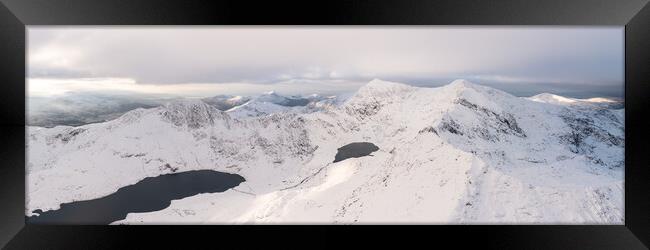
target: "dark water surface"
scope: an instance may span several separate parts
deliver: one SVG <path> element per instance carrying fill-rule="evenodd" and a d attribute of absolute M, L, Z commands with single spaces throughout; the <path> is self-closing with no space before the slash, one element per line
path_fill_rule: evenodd
<path fill-rule="evenodd" d="M 333 162 L 334 163 L 350 158 L 356 158 L 365 156 L 369 155 L 374 152 L 380 149 L 372 143 L 366 142 L 354 142 L 356 143 L 351 143 L 337 149 L 338 151 Z"/>
<path fill-rule="evenodd" d="M 105 224 L 124 219 L 128 213 L 134 213 L 158 211 L 168 207 L 172 200 L 188 197 L 203 193 L 223 192 L 237 186 L 245 180 L 242 176 L 209 170 L 198 170 L 162 175 L 155 177 L 148 177 L 135 184 L 123 187 L 114 193 L 97 199 L 67 203 L 62 204 L 60 209 L 43 212 L 39 209 L 33 212 L 41 215 L 27 217 L 29 223 L 40 224 Z"/>

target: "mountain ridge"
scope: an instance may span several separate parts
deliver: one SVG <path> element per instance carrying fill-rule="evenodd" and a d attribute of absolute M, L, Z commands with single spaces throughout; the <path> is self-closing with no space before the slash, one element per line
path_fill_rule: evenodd
<path fill-rule="evenodd" d="M 182 220 L 171 211 L 184 207 L 197 212 L 190 220 L 214 222 L 286 222 L 313 221 L 343 223 L 393 221 L 423 221 L 435 223 L 519 223 L 523 222 L 622 223 L 622 190 L 624 121 L 615 111 L 544 104 L 462 80 L 437 88 L 421 88 L 376 79 L 368 83 L 343 103 L 310 112 L 285 110 L 260 116 L 236 117 L 230 112 L 221 111 L 200 100 L 176 102 L 156 108 L 132 111 L 113 121 L 85 126 L 48 129 L 28 129 L 29 179 L 27 214 L 36 209 L 54 209 L 62 202 L 100 196 L 145 177 L 169 173 L 166 164 L 179 171 L 209 169 L 240 174 L 248 180 L 243 185 L 251 196 L 235 192 L 186 198 L 173 203 L 169 209 L 146 214 L 131 214 L 124 222 Z M 338 149 L 346 143 L 369 141 L 380 149 L 371 156 L 331 163 Z M 208 204 L 210 200 L 218 200 L 224 207 L 242 212 L 232 215 Z"/>

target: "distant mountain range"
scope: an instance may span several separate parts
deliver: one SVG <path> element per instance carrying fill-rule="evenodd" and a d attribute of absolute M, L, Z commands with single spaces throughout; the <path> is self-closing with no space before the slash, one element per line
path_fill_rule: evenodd
<path fill-rule="evenodd" d="M 104 122 L 115 119 L 127 112 L 139 108 L 150 108 L 162 105 L 170 101 L 180 99 L 171 97 L 163 98 L 100 94 L 94 93 L 73 93 L 53 98 L 29 97 L 28 102 L 27 125 L 51 128 L 58 125 L 71 126 L 78 126 L 93 123 Z M 233 112 L 233 116 L 241 116 L 245 117 L 266 115 L 277 112 L 294 110 L 295 111 L 302 110 L 306 112 L 319 110 L 322 106 L 340 104 L 354 93 L 344 94 L 333 96 L 323 96 L 316 94 L 301 96 L 285 96 L 273 91 L 254 96 L 219 95 L 200 99 L 219 110 L 224 111 L 239 107 L 237 112 Z M 603 108 L 616 109 L 624 109 L 624 101 L 619 98 L 604 98 L 600 97 L 585 99 L 570 98 L 548 93 L 543 93 L 528 98 L 535 101 L 564 105 L 583 106 L 598 106 Z"/>
<path fill-rule="evenodd" d="M 93 123 L 106 122 L 117 118 L 127 112 L 139 108 L 153 108 L 181 98 L 139 98 L 135 96 L 108 95 L 102 94 L 84 94 L 75 93 L 53 98 L 33 97 L 28 100 L 27 124 L 31 126 L 47 127 L 64 126 L 78 126 Z M 267 115 L 271 113 L 290 110 L 302 107 L 306 111 L 314 111 L 323 105 L 327 105 L 342 101 L 340 96 L 323 96 L 316 94 L 304 96 L 283 96 L 272 91 L 256 96 L 219 95 L 200 99 L 204 102 L 223 112 L 238 107 L 238 111 L 232 115 L 253 116 Z"/>
<path fill-rule="evenodd" d="M 611 109 L 620 109 L 624 108 L 624 102 L 622 99 L 608 98 L 604 98 L 600 97 L 584 99 L 570 98 L 565 97 L 548 93 L 543 93 L 531 97 L 528 99 L 535 101 L 553 104 L 562 105 L 568 105 L 576 107 L 586 107 L 591 108 L 591 107 Z"/>

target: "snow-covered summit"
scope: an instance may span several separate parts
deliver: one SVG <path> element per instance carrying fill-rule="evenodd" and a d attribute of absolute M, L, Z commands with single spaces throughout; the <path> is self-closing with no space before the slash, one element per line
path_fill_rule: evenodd
<path fill-rule="evenodd" d="M 476 84 L 464 79 L 457 79 L 446 85 L 442 87 L 444 89 L 460 97 L 466 97 L 471 98 L 471 96 L 482 95 L 491 99 L 499 99 L 499 100 L 515 98 L 514 96 L 506 92 L 490 87 L 484 85 Z"/>
<path fill-rule="evenodd" d="M 447 85 L 447 87 L 452 88 L 460 89 L 469 88 L 475 88 L 477 85 L 465 79 L 456 79 Z"/>
<path fill-rule="evenodd" d="M 187 110 L 198 109 L 206 110 L 209 109 L 209 105 L 205 102 L 204 101 L 199 99 L 198 99 L 187 98 L 183 99 L 174 100 L 167 102 L 163 105 L 166 109 L 170 110 L 179 109 Z"/>
<path fill-rule="evenodd" d="M 386 81 L 378 79 L 373 79 L 366 84 L 361 87 L 355 94 L 359 96 L 376 95 L 382 96 L 406 91 L 414 90 L 415 87 L 401 83 Z"/>
<path fill-rule="evenodd" d="M 215 120 L 222 119 L 220 120 L 226 119 L 227 115 L 223 112 L 208 104 L 201 100 L 195 99 L 182 99 L 169 102 L 162 106 L 159 113 L 162 118 L 170 122 L 176 126 L 186 126 L 190 128 L 198 128 L 214 124 Z"/>
<path fill-rule="evenodd" d="M 345 101 L 344 106 L 348 107 L 348 111 L 352 111 L 353 113 L 366 114 L 374 113 L 379 110 L 383 103 L 390 103 L 403 98 L 410 93 L 418 89 L 418 88 L 404 84 L 395 82 L 385 81 L 377 79 L 374 79 L 362 86 L 349 98 Z"/>

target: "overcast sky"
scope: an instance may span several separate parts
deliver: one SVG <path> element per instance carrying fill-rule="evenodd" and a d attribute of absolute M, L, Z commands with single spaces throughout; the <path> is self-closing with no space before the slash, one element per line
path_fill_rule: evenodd
<path fill-rule="evenodd" d="M 440 86 L 460 77 L 476 83 L 492 86 L 522 96 L 546 92 L 578 97 L 599 96 L 622 96 L 624 70 L 623 27 L 462 27 L 385 27 L 273 27 L 204 27 L 200 28 L 176 27 L 47 27 L 29 26 L 28 31 L 28 91 L 30 95 L 48 96 L 73 91 L 130 92 L 192 96 L 207 96 L 219 94 L 256 94 L 271 90 L 289 94 L 333 93 L 353 91 L 366 82 L 375 78 L 406 83 L 419 86 Z"/>

